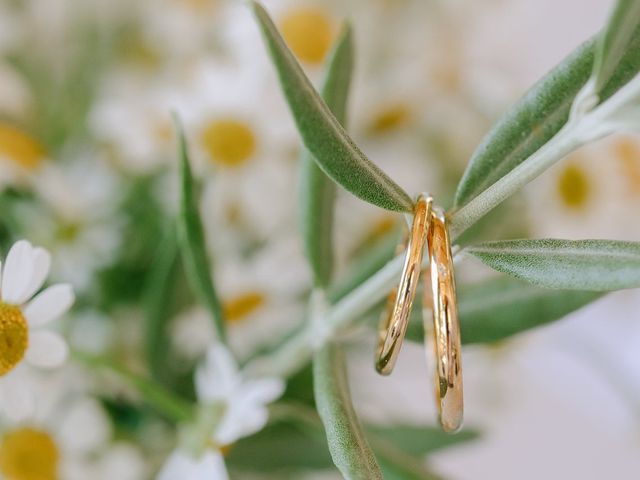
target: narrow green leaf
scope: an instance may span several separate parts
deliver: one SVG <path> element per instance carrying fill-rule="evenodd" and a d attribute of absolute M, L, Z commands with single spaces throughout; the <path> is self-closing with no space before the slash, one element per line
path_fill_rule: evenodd
<path fill-rule="evenodd" d="M 364 433 L 351 401 L 345 362 L 343 353 L 337 345 L 329 344 L 316 354 L 313 361 L 314 373 L 314 387 L 317 409 L 325 428 L 330 452 L 334 463 L 346 480 L 357 479 L 367 480 L 382 479 L 382 473 Z"/>
<path fill-rule="evenodd" d="M 370 161 L 351 139 L 324 101 L 319 96 L 293 55 L 288 48 L 264 8 L 256 2 L 250 0 L 251 5 L 280 80 L 283 91 L 305 145 L 326 174 L 347 190 L 363 200 L 383 208 L 395 211 L 411 211 L 412 202 L 409 196 L 378 167 Z"/>
<path fill-rule="evenodd" d="M 333 243 L 332 239 L 335 192 L 335 185 L 319 167 L 309 150 L 304 149 L 301 155 L 300 209 L 302 230 L 305 242 L 306 253 L 312 268 L 316 285 L 325 288 L 331 279 L 333 263 Z M 339 122 L 344 125 L 346 121 L 346 108 L 353 67 L 353 43 L 350 25 L 345 25 L 328 63 L 327 72 L 321 92 L 322 97 Z"/>
<path fill-rule="evenodd" d="M 176 235 L 172 227 L 168 232 L 160 245 L 149 275 L 149 285 L 145 294 L 145 309 L 146 313 L 145 336 L 145 350 L 150 372 L 155 381 L 166 382 L 168 370 L 166 364 L 169 345 L 169 338 L 167 330 L 167 323 L 170 314 L 169 310 L 171 279 L 176 272 L 178 251 Z"/>
<path fill-rule="evenodd" d="M 600 91 L 614 72 L 623 56 L 628 49 L 635 33 L 640 26 L 640 3 L 636 0 L 618 0 L 612 12 L 607 25 L 600 35 L 596 52 L 593 73 L 596 93 Z"/>
<path fill-rule="evenodd" d="M 533 154 L 552 138 L 567 122 L 574 98 L 590 77 L 592 71 L 596 41 L 591 39 L 579 47 L 561 63 L 532 87 L 518 102 L 509 109 L 484 138 L 472 156 L 456 191 L 455 206 L 461 206 L 467 203 Z M 626 49 L 616 63 L 612 65 L 607 75 L 601 74 L 602 89 L 599 93 L 601 102 L 607 99 L 634 77 L 640 68 L 640 27 L 634 31 Z"/>
<path fill-rule="evenodd" d="M 181 193 L 178 226 L 180 245 L 188 280 L 197 297 L 209 311 L 214 321 L 218 336 L 221 341 L 226 342 L 226 334 L 222 307 L 217 295 L 210 268 L 211 264 L 206 251 L 203 225 L 200 217 L 198 205 L 194 192 L 194 179 L 191 171 L 186 140 L 180 125 L 176 119 L 176 127 L 179 139 Z"/>
<path fill-rule="evenodd" d="M 461 287 L 459 291 L 459 313 L 461 325 L 461 336 L 463 344 L 488 343 L 499 341 L 527 330 L 559 320 L 602 296 L 600 292 L 572 290 L 554 290 L 538 287 L 508 276 L 501 277 Z M 416 315 L 409 327 L 406 337 L 417 342 L 422 342 L 424 335 L 421 315 Z"/>
<path fill-rule="evenodd" d="M 494 269 L 524 280 L 538 286 L 557 289 L 566 289 L 600 291 L 608 291 L 640 287 L 640 243 L 608 240 L 582 240 L 576 241 L 552 239 L 538 239 L 534 240 L 519 240 L 491 242 L 469 247 L 466 250 Z"/>
<path fill-rule="evenodd" d="M 162 386 L 147 378 L 136 374 L 119 365 L 115 364 L 108 359 L 74 351 L 72 354 L 73 358 L 83 364 L 96 369 L 104 369 L 113 373 L 132 386 L 136 389 L 146 403 L 163 415 L 172 420 L 178 422 L 184 422 L 192 420 L 193 414 L 192 405 L 165 389 Z"/>

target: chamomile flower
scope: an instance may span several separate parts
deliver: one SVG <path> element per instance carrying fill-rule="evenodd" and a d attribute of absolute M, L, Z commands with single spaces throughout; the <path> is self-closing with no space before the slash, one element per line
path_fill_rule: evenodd
<path fill-rule="evenodd" d="M 248 436 L 260 430 L 266 425 L 268 418 L 267 404 L 275 400 L 283 393 L 285 385 L 283 380 L 276 378 L 250 379 L 240 370 L 230 352 L 221 344 L 214 344 L 209 349 L 204 363 L 197 368 L 195 375 L 196 391 L 201 412 L 199 424 L 193 426 L 184 442 L 168 459 L 158 476 L 158 480 L 172 480 L 178 478 L 189 480 L 213 479 L 222 480 L 228 478 L 221 449 L 244 437 Z"/>
<path fill-rule="evenodd" d="M 47 393 L 38 403 L 38 408 L 30 417 L 17 421 L 5 421 L 0 424 L 0 478 L 7 480 L 38 480 L 62 478 L 66 480 L 79 480 L 88 478 L 104 480 L 111 478 L 115 470 L 107 471 L 110 466 L 129 473 L 125 478 L 132 480 L 141 480 L 144 476 L 144 469 L 137 451 L 122 451 L 123 444 L 111 444 L 112 430 L 110 421 L 101 405 L 94 399 L 83 396 L 77 397 L 62 390 L 67 382 L 59 382 L 55 384 L 48 382 L 43 390 Z M 129 475 L 135 472 L 136 476 Z"/>
<path fill-rule="evenodd" d="M 637 180 L 640 167 L 640 143 L 636 137 L 619 135 L 582 148 L 557 164 L 525 188 L 533 236 L 578 239 L 589 238 L 612 238 L 631 240 L 637 239 L 640 230 L 635 223 L 627 221 L 630 209 L 636 208 L 640 203 Z"/>
<path fill-rule="evenodd" d="M 115 212 L 119 197 L 118 185 L 113 170 L 99 157 L 93 157 L 90 162 L 83 159 L 73 159 L 63 164 L 47 164 L 33 178 L 34 189 L 41 202 L 19 203 L 16 208 L 20 211 L 19 221 L 30 237 L 51 249 L 56 259 L 51 274 L 54 279 L 70 283 L 78 290 L 86 290 L 94 273 L 112 260 L 120 243 L 125 218 Z"/>
<path fill-rule="evenodd" d="M 35 366 L 44 367 L 53 367 L 61 365 L 67 356 L 67 345 L 61 336 L 47 328 L 49 323 L 65 314 L 74 302 L 74 294 L 70 285 L 64 284 L 52 285 L 36 295 L 43 284 L 49 272 L 51 260 L 48 252 L 42 248 L 34 247 L 27 241 L 22 240 L 17 242 L 11 247 L 2 270 L 2 278 L 0 302 L 0 378 L 4 377 L 24 360 Z"/>
<path fill-rule="evenodd" d="M 285 332 L 304 320 L 305 308 L 300 299 L 311 287 L 310 275 L 301 248 L 299 237 L 291 235 L 282 235 L 274 242 L 258 249 L 246 256 L 233 252 L 216 255 L 215 275 L 231 348 L 238 359 L 246 359 L 258 350 L 271 344 Z M 194 360 L 202 356 L 216 337 L 210 313 L 202 307 L 190 307 L 178 315 L 172 322 L 172 341 L 177 353 L 185 360 Z M 277 269 L 279 276 L 272 275 Z"/>
<path fill-rule="evenodd" d="M 41 166 L 46 157 L 46 153 L 44 148 L 40 142 L 32 135 L 24 129 L 20 128 L 12 123 L 4 121 L 0 121 L 0 190 L 9 185 L 23 185 L 27 183 L 29 179 Z"/>

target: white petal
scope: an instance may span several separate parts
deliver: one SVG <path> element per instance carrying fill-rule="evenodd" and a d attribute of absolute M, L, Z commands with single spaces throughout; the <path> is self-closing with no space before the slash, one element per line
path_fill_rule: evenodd
<path fill-rule="evenodd" d="M 24 314 L 31 327 L 38 327 L 58 318 L 68 311 L 75 299 L 75 295 L 71 286 L 67 284 L 58 284 L 50 287 L 41 292 L 28 304 L 24 311 Z"/>
<path fill-rule="evenodd" d="M 158 475 L 156 480 L 228 480 L 228 476 L 224 460 L 220 452 L 215 450 L 208 450 L 201 458 L 194 458 L 180 451 L 175 451 L 169 458 Z"/>
<path fill-rule="evenodd" d="M 21 371 L 19 367 L 2 378 L 0 376 L 0 411 L 5 419 L 9 419 L 13 423 L 21 422 L 33 416 L 36 408 L 35 399 L 32 390 L 28 388 L 24 381 L 20 377 Z"/>
<path fill-rule="evenodd" d="M 102 405 L 93 398 L 77 400 L 71 404 L 57 425 L 57 435 L 66 452 L 76 455 L 87 455 L 107 445 L 112 435 L 112 425 Z"/>
<path fill-rule="evenodd" d="M 255 433 L 261 430 L 266 424 L 268 420 L 268 410 L 264 407 L 255 407 L 251 409 L 239 408 L 235 408 L 235 404 L 231 404 L 225 415 L 219 424 L 214 434 L 214 441 L 221 445 L 228 445 L 233 443 L 239 439 Z"/>
<path fill-rule="evenodd" d="M 198 398 L 203 401 L 212 401 L 224 399 L 228 399 L 241 380 L 237 365 L 233 357 L 227 348 L 220 344 L 215 344 L 209 348 L 205 362 L 198 367 L 196 371 L 195 378 L 196 390 Z"/>
<path fill-rule="evenodd" d="M 22 298 L 19 303 L 21 304 L 30 299 L 43 285 L 49 272 L 51 263 L 51 257 L 48 251 L 42 248 L 36 247 L 38 248 L 33 249 L 32 254 L 33 270 L 28 284 L 22 294 Z"/>
<path fill-rule="evenodd" d="M 265 378 L 247 381 L 238 392 L 239 400 L 244 403 L 257 404 L 265 405 L 274 401 L 282 395 L 285 389 L 285 383 L 282 379 L 275 377 L 277 378 Z"/>
<path fill-rule="evenodd" d="M 68 347 L 65 341 L 58 333 L 47 331 L 36 331 L 31 333 L 29 340 L 29 345 L 26 354 L 27 361 L 36 366 L 46 368 L 53 368 L 62 365 L 66 359 L 68 354 Z"/>
<path fill-rule="evenodd" d="M 27 240 L 22 240 L 15 243 L 11 248 L 7 256 L 3 272 L 2 285 L 2 298 L 4 302 L 12 304 L 20 304 L 23 297 L 23 293 L 29 284 L 34 269 L 32 252 L 33 248 Z"/>

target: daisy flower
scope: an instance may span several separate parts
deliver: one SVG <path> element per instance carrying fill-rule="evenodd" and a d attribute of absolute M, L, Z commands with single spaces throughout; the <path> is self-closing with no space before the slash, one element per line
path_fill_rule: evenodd
<path fill-rule="evenodd" d="M 267 404 L 275 400 L 283 393 L 285 385 L 283 379 L 275 378 L 249 379 L 239 369 L 230 352 L 221 344 L 215 344 L 209 348 L 205 362 L 197 368 L 195 375 L 196 391 L 201 412 L 198 424 L 193 426 L 185 440 L 170 456 L 157 477 L 158 480 L 172 480 L 178 478 L 189 480 L 211 479 L 226 480 L 228 476 L 221 450 L 241 438 L 256 433 L 266 425 L 268 418 Z"/>
<path fill-rule="evenodd" d="M 138 480 L 146 477 L 144 464 L 137 449 L 123 442 L 112 442 L 113 430 L 110 419 L 99 402 L 78 390 L 76 370 L 61 370 L 55 375 L 40 378 L 40 382 L 32 385 L 32 395 L 38 397 L 37 405 L 28 417 L 20 419 L 3 419 L 0 423 L 0 479 L 12 480 L 53 479 L 77 480 L 89 478 L 99 480 L 113 478 L 114 472 L 128 472 L 116 477 L 129 480 Z"/>
<path fill-rule="evenodd" d="M 6 375 L 25 359 L 31 364 L 41 367 L 55 367 L 61 365 L 67 356 L 67 345 L 60 335 L 45 328 L 51 322 L 66 313 L 74 301 L 74 294 L 71 286 L 64 284 L 53 285 L 35 295 L 42 286 L 48 274 L 51 262 L 49 253 L 42 248 L 34 247 L 27 241 L 22 240 L 15 243 L 9 251 L 1 274 L 0 311 L 0 378 Z"/>

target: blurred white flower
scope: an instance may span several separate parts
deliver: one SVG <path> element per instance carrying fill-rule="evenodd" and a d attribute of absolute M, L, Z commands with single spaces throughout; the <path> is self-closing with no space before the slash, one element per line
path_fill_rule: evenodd
<path fill-rule="evenodd" d="M 219 260 L 215 261 L 215 275 L 226 324 L 230 348 L 239 359 L 246 359 L 256 352 L 272 343 L 284 333 L 304 320 L 305 306 L 298 300 L 310 287 L 310 276 L 298 242 L 289 236 L 266 246 L 255 252 L 248 258 L 243 258 L 238 255 L 219 256 Z M 175 349 L 183 359 L 192 360 L 200 358 L 217 338 L 210 313 L 204 307 L 196 306 L 180 312 L 171 322 L 171 340 Z M 277 268 L 279 275 L 275 278 L 273 273 Z"/>
<path fill-rule="evenodd" d="M 52 251 L 56 261 L 51 273 L 53 278 L 70 283 L 78 290 L 87 290 L 95 272 L 112 261 L 120 244 L 124 223 L 122 214 L 117 212 L 119 201 L 119 186 L 112 170 L 98 157 L 90 161 L 74 159 L 65 163 L 44 165 L 33 177 L 34 190 L 42 202 L 21 202 L 15 206 L 20 215 L 18 220 L 30 237 L 45 245 Z"/>
<path fill-rule="evenodd" d="M 613 238 L 623 240 L 636 240 L 640 232 L 640 228 L 636 223 L 627 221 L 629 211 L 640 206 L 640 142 L 636 136 L 618 135 L 584 147 L 550 169 L 524 189 L 528 206 L 527 211 L 530 221 L 532 236 L 575 239 L 590 238 Z"/>
<path fill-rule="evenodd" d="M 182 445 L 171 455 L 158 476 L 158 480 L 171 480 L 175 479 L 196 480 L 210 478 L 223 480 L 227 478 L 226 470 L 220 449 L 231 444 L 239 439 L 250 435 L 262 429 L 268 421 L 268 413 L 267 404 L 277 399 L 284 392 L 285 384 L 282 379 L 272 378 L 250 379 L 241 371 L 227 348 L 220 344 L 214 344 L 208 351 L 206 359 L 197 369 L 195 375 L 195 383 L 198 402 L 204 413 L 202 425 L 194 426 L 198 432 L 205 427 L 204 438 L 196 437 L 197 445 L 188 447 Z"/>
<path fill-rule="evenodd" d="M 184 452 L 177 450 L 173 452 L 158 475 L 157 480 L 227 480 L 229 478 L 222 453 L 218 450 L 208 449 L 200 457 L 196 458 Z"/>

